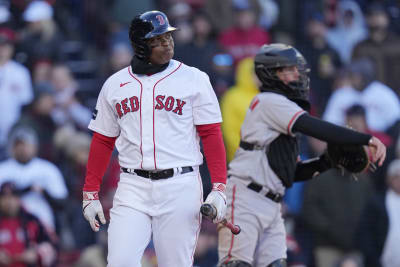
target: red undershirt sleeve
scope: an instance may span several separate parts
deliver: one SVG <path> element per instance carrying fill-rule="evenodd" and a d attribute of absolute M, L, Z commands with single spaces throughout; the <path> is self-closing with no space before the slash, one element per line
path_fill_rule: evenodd
<path fill-rule="evenodd" d="M 116 137 L 108 137 L 100 134 L 96 132 L 94 132 L 91 143 L 89 155 L 86 172 L 85 183 L 83 189 L 83 191 L 91 192 L 100 190 L 100 186 L 102 182 L 103 177 L 107 169 L 110 158 L 114 148 L 115 144 Z"/>
<path fill-rule="evenodd" d="M 221 130 L 220 123 L 214 123 L 216 124 L 196 125 L 197 131 L 201 139 L 205 156 L 210 174 L 211 178 L 211 183 L 221 183 L 226 184 L 227 177 L 226 160 L 226 153 Z"/>

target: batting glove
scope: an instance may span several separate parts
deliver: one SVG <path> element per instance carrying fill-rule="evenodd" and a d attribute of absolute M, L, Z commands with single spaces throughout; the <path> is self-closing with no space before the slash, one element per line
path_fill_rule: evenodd
<path fill-rule="evenodd" d="M 214 183 L 212 189 L 212 190 L 207 197 L 205 201 L 205 203 L 212 205 L 216 210 L 217 211 L 216 215 L 213 219 L 214 224 L 215 223 L 219 223 L 224 219 L 226 212 L 227 207 L 225 191 L 226 185 L 222 183 Z"/>
<path fill-rule="evenodd" d="M 106 224 L 105 216 L 104 215 L 102 206 L 99 200 L 98 192 L 89 192 L 83 191 L 83 212 L 85 219 L 89 222 L 91 227 L 93 231 L 98 232 L 99 230 L 100 225 L 98 219 L 97 221 L 96 216 L 97 214 L 98 218 L 102 224 Z"/>

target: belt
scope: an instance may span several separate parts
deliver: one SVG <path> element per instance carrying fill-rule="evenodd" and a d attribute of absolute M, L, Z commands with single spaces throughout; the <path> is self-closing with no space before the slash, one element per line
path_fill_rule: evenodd
<path fill-rule="evenodd" d="M 270 191 L 267 191 L 264 196 L 272 200 L 277 203 L 279 203 L 282 201 L 283 197 L 282 195 L 278 193 L 274 193 Z M 264 191 L 262 186 L 256 183 L 252 182 L 247 187 L 252 190 L 258 193 L 262 191 Z"/>
<path fill-rule="evenodd" d="M 165 179 L 169 178 L 173 176 L 175 172 L 175 170 L 181 174 L 188 173 L 193 171 L 193 167 L 189 166 L 184 166 L 186 167 L 177 168 L 173 168 L 162 170 L 151 170 L 133 169 L 123 168 L 122 166 L 121 170 L 126 173 L 133 174 L 135 174 L 139 176 L 153 180 Z"/>
<path fill-rule="evenodd" d="M 250 151 L 255 150 L 261 150 L 265 147 L 263 146 L 262 146 L 255 144 L 249 143 L 244 141 L 240 141 L 240 144 L 239 145 L 242 149 Z"/>

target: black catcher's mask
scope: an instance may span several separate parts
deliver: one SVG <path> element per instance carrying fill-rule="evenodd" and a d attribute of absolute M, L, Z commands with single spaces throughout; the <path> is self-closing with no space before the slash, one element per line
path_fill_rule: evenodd
<path fill-rule="evenodd" d="M 255 72 L 262 85 L 260 91 L 268 91 L 278 93 L 284 95 L 289 99 L 295 102 L 305 110 L 310 110 L 309 95 L 309 82 L 307 62 L 300 52 L 293 47 L 288 45 L 276 43 L 277 44 L 263 45 L 255 57 Z M 299 80 L 286 84 L 279 79 L 276 73 L 278 69 L 285 67 L 289 67 L 291 66 L 297 66 L 300 75 Z"/>

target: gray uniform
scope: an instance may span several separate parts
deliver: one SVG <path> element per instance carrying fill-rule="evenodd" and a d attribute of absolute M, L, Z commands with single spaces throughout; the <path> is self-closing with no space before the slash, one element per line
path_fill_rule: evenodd
<path fill-rule="evenodd" d="M 239 148 L 229 166 L 228 174 L 229 178 L 227 185 L 227 201 L 228 205 L 226 218 L 235 224 L 239 224 L 242 230 L 240 234 L 234 237 L 228 228 L 221 228 L 219 232 L 219 253 L 220 263 L 235 260 L 241 260 L 250 263 L 254 266 L 264 267 L 277 259 L 286 258 L 286 234 L 280 210 L 281 204 L 265 196 L 269 192 L 283 196 L 285 187 L 270 166 L 265 152 L 269 145 L 281 134 L 293 136 L 292 127 L 297 118 L 305 112 L 302 108 L 282 95 L 270 92 L 261 92 L 253 99 L 241 129 L 241 140 L 257 146 L 252 150 L 247 150 Z M 247 188 L 252 182 L 262 186 L 258 192 Z"/>

